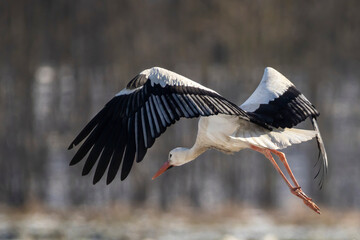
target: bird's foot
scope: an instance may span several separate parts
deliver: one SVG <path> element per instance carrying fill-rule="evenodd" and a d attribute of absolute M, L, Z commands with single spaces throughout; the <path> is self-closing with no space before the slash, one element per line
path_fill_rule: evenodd
<path fill-rule="evenodd" d="M 306 205 L 314 211 L 319 214 L 320 214 L 320 208 L 313 202 L 311 198 L 310 198 L 302 191 L 301 187 L 290 188 L 292 194 L 293 194 L 303 200 L 304 204 Z"/>

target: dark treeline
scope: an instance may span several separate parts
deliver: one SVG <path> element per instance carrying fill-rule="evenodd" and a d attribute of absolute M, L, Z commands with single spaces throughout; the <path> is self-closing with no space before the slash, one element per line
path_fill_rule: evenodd
<path fill-rule="evenodd" d="M 92 116 L 135 75 L 142 70 L 154 66 L 164 67 L 191 78 L 214 89 L 240 105 L 256 87 L 266 66 L 272 66 L 290 78 L 321 112 L 320 125 L 327 147 L 330 163 L 328 179 L 324 189 L 319 191 L 314 176 L 316 171 L 313 167 L 317 158 L 316 145 L 314 141 L 287 149 L 288 159 L 305 192 L 324 205 L 335 207 L 360 207 L 360 163 L 358 159 L 360 142 L 360 80 L 360 28 L 359 1 L 206 1 L 176 0 L 76 1 L 64 0 L 58 1 L 15 0 L 0 2 L 0 205 L 23 206 L 35 202 L 57 207 L 84 204 L 102 205 L 118 202 L 157 205 L 165 208 L 178 203 L 208 208 L 231 202 L 252 204 L 256 206 L 287 206 L 283 199 L 296 202 L 269 162 L 261 155 L 248 151 L 229 156 L 213 151 L 207 152 L 196 161 L 179 168 L 174 168 L 155 181 L 151 181 L 151 176 L 167 158 L 168 151 L 177 146 L 189 146 L 193 144 L 197 120 L 185 120 L 170 128 L 155 144 L 142 163 L 136 164 L 127 180 L 121 183 L 119 179 L 107 187 L 104 180 L 93 187 L 91 176 L 81 177 L 81 165 L 69 168 L 68 163 L 75 152 L 66 150 L 69 143 Z M 308 123 L 300 126 L 310 127 Z"/>

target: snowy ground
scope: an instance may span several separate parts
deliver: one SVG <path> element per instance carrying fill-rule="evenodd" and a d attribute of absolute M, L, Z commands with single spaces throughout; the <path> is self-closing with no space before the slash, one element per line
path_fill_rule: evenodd
<path fill-rule="evenodd" d="M 327 211 L 319 216 L 309 210 L 305 212 L 295 212 L 266 211 L 255 209 L 247 209 L 229 208 L 211 213 L 188 209 L 179 209 L 166 212 L 140 208 L 135 210 L 122 207 L 113 207 L 111 208 L 93 209 L 83 208 L 72 211 L 56 211 L 34 210 L 21 212 L 5 210 L 0 212 L 0 239 L 85 239 L 148 240 L 181 240 L 185 239 L 194 240 L 253 240 L 257 239 L 266 240 L 347 240 L 360 240 L 360 213 L 347 213 Z"/>

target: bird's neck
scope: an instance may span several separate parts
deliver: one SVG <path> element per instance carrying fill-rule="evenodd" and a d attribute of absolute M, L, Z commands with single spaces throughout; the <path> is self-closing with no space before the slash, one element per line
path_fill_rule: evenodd
<path fill-rule="evenodd" d="M 184 164 L 189 162 L 195 159 L 200 155 L 206 151 L 206 148 L 202 147 L 201 148 L 196 145 L 193 146 L 191 149 L 185 148 L 184 154 L 185 152 L 184 161 L 185 159 Z"/>

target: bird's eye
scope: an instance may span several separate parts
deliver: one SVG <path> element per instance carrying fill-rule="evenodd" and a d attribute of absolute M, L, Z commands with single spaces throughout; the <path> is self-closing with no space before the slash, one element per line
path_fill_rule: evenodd
<path fill-rule="evenodd" d="M 170 159 L 172 156 L 172 154 L 169 154 Z"/>

